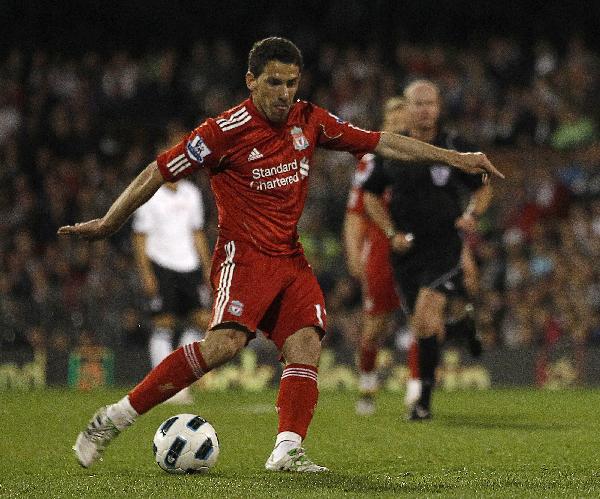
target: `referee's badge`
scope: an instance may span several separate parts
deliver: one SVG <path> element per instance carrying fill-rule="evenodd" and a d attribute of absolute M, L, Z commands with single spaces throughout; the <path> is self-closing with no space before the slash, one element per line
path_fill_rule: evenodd
<path fill-rule="evenodd" d="M 238 317 L 242 315 L 244 307 L 244 305 L 241 301 L 234 300 L 230 302 L 228 309 L 229 313 L 234 316 Z"/>
<path fill-rule="evenodd" d="M 430 168 L 430 172 L 432 180 L 435 185 L 439 187 L 443 186 L 447 184 L 450 176 L 450 167 L 443 165 L 435 165 Z"/>
<path fill-rule="evenodd" d="M 304 135 L 302 129 L 296 126 L 291 129 L 290 133 L 291 133 L 293 140 L 294 148 L 299 151 L 306 149 L 309 145 L 309 141 L 307 139 Z"/>

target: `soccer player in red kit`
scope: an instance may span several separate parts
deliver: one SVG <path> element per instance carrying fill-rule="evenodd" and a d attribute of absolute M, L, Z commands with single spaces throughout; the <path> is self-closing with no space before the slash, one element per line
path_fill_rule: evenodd
<path fill-rule="evenodd" d="M 209 118 L 174 147 L 162 153 L 139 174 L 120 195 L 102 218 L 60 228 L 58 233 L 77 235 L 89 239 L 104 238 L 118 230 L 138 207 L 149 199 L 164 182 L 175 181 L 201 169 L 209 176 L 218 210 L 219 233 L 213 257 L 211 276 L 214 295 L 212 322 L 204 339 L 179 348 L 169 355 L 120 401 L 99 409 L 77 439 L 74 449 L 81 466 L 88 467 L 98 459 L 108 443 L 141 415 L 192 383 L 210 370 L 231 360 L 260 329 L 278 347 L 285 363 L 276 404 L 279 422 L 275 446 L 265 465 L 268 470 L 304 472 L 328 471 L 309 459 L 302 446 L 317 403 L 317 369 L 321 348 L 321 339 L 326 330 L 326 313 L 322 293 L 298 242 L 297 225 L 306 197 L 314 149 L 319 147 L 350 152 L 359 157 L 372 150 L 383 156 L 408 161 L 437 161 L 473 173 L 487 171 L 501 175 L 482 153 L 463 154 L 439 148 L 399 135 L 361 130 L 309 102 L 295 101 L 302 67 L 302 55 L 293 43 L 283 38 L 271 37 L 255 43 L 249 54 L 246 82 L 251 97 L 216 118 Z"/>
<path fill-rule="evenodd" d="M 363 300 L 363 324 L 358 353 L 359 388 L 360 396 L 356 405 L 356 414 L 361 415 L 372 415 L 375 411 L 375 395 L 379 387 L 379 382 L 376 370 L 376 359 L 382 339 L 390 327 L 392 313 L 400 307 L 400 300 L 390 261 L 390 247 L 388 237 L 367 215 L 364 206 L 362 184 L 374 167 L 378 157 L 372 154 L 366 154 L 358 163 L 348 199 L 343 229 L 348 268 L 352 276 L 361 281 Z M 386 101 L 384 106 L 382 130 L 399 134 L 408 128 L 406 121 L 404 97 L 392 97 Z"/>

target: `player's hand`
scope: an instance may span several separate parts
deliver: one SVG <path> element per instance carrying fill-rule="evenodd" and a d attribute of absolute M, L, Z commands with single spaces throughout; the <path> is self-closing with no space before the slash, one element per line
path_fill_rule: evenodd
<path fill-rule="evenodd" d="M 58 235 L 73 235 L 88 240 L 96 240 L 105 238 L 111 235 L 115 232 L 115 230 L 107 226 L 102 219 L 95 219 L 87 222 L 77 223 L 74 225 L 69 225 L 60 227 L 57 232 Z"/>
<path fill-rule="evenodd" d="M 397 253 L 404 253 L 408 251 L 413 245 L 414 236 L 409 233 L 397 232 L 390 240 L 390 245 L 392 250 Z"/>
<path fill-rule="evenodd" d="M 468 233 L 476 232 L 478 225 L 477 218 L 470 214 L 464 214 L 456 220 L 455 224 L 456 228 Z"/>
<path fill-rule="evenodd" d="M 506 178 L 499 170 L 497 170 L 484 153 L 478 152 L 474 153 L 458 153 L 457 159 L 454 163 L 455 167 L 470 174 L 475 174 L 479 173 L 495 175 L 501 178 Z"/>

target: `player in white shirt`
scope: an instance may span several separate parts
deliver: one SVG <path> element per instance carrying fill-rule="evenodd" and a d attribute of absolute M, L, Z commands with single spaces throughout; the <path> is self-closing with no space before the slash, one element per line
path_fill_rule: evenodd
<path fill-rule="evenodd" d="M 173 339 L 178 320 L 183 327 L 179 342 L 180 346 L 200 340 L 210 318 L 206 303 L 202 303 L 201 292 L 203 283 L 209 285 L 211 259 L 210 252 L 204 230 L 204 210 L 201 191 L 191 181 L 183 180 L 176 183 L 166 183 L 155 193 L 153 197 L 135 212 L 133 222 L 133 245 L 136 262 L 139 269 L 144 291 L 149 301 L 149 307 L 152 314 L 152 331 L 149 343 L 150 360 L 154 368 L 173 350 Z M 180 392 L 169 401 L 177 403 L 192 403 L 191 395 L 187 389 Z"/>

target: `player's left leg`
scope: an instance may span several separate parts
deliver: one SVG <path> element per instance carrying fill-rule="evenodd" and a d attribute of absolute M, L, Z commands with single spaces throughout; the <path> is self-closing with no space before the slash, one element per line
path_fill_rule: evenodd
<path fill-rule="evenodd" d="M 210 320 L 211 312 L 204 309 L 194 309 L 189 315 L 184 323 L 185 325 L 179 339 L 178 346 L 182 347 L 201 341 L 204 337 Z M 194 403 L 194 398 L 191 389 L 192 385 L 184 388 L 167 400 L 166 403 L 185 405 L 190 405 Z"/>
<path fill-rule="evenodd" d="M 305 438 L 317 404 L 318 396 L 317 376 L 319 372 L 317 368 L 321 350 L 321 336 L 315 327 L 308 327 L 299 330 L 286 339 L 282 349 L 282 355 L 286 363 L 282 375 L 276 404 L 279 418 L 278 433 L 274 448 L 265 465 L 267 470 L 276 471 L 319 472 L 328 471 L 325 467 L 317 465 L 306 456 L 302 443 Z"/>
<path fill-rule="evenodd" d="M 282 375 L 276 404 L 279 418 L 278 433 L 273 451 L 265 464 L 266 470 L 279 471 L 314 472 L 328 471 L 325 467 L 315 464 L 306 456 L 302 443 L 307 433 L 318 399 L 318 364 L 321 352 L 321 339 L 326 329 L 326 314 L 323 295 L 315 276 L 303 256 L 289 261 L 289 271 L 294 280 L 287 286 L 264 316 L 259 327 L 275 344 L 281 352 L 285 365 Z"/>
<path fill-rule="evenodd" d="M 201 270 L 196 270 L 189 272 L 176 273 L 175 287 L 172 291 L 174 298 L 173 308 L 180 320 L 180 324 L 183 328 L 179 340 L 179 346 L 181 347 L 201 341 L 207 331 L 211 316 L 211 312 L 202 307 L 201 287 L 198 285 L 203 281 L 203 276 Z M 190 386 L 184 388 L 168 400 L 169 403 L 184 404 L 192 404 L 194 401 Z"/>

